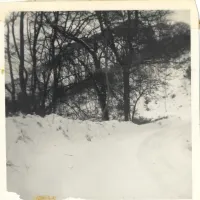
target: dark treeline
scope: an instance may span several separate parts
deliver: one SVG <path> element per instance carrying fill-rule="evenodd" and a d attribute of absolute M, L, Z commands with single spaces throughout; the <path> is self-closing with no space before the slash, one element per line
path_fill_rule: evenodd
<path fill-rule="evenodd" d="M 181 65 L 189 61 L 190 43 L 190 27 L 186 24 L 181 22 L 174 23 L 166 19 L 171 12 L 169 11 L 111 11 L 85 12 L 81 11 L 75 12 L 59 12 L 25 12 L 11 13 L 6 20 L 6 35 L 5 39 L 6 45 L 6 59 L 8 68 L 9 82 L 5 84 L 6 90 L 9 95 L 6 99 L 6 111 L 7 115 L 14 114 L 21 112 L 25 114 L 36 114 L 42 116 L 53 113 L 67 116 L 76 119 L 86 119 L 105 120 L 114 119 L 133 120 L 137 109 L 137 104 L 141 97 L 150 98 L 157 89 L 165 84 L 164 77 L 168 68 L 175 65 L 174 63 Z"/>

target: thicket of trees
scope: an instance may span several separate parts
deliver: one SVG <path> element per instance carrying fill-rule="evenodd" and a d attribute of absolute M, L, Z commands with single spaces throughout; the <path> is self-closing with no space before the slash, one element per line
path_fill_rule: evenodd
<path fill-rule="evenodd" d="M 79 11 L 64 12 L 26 12 L 12 13 L 8 16 L 5 27 L 6 57 L 10 82 L 5 84 L 6 90 L 9 94 L 9 98 L 6 98 L 6 109 L 7 115 L 16 113 L 20 111 L 25 114 L 37 114 L 41 116 L 52 113 L 63 114 L 72 118 L 104 120 L 115 119 L 133 120 L 136 110 L 137 103 L 143 96 L 150 97 L 158 87 L 162 87 L 165 83 L 164 78 L 168 67 L 173 66 L 173 63 L 181 63 L 189 62 L 190 42 L 190 27 L 186 24 L 181 22 L 175 23 L 168 21 L 166 17 L 172 12 L 168 11 L 101 11 L 87 12 Z"/>

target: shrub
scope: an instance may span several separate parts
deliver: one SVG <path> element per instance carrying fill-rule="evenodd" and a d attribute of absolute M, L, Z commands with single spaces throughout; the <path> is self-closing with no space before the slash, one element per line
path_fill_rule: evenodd
<path fill-rule="evenodd" d="M 139 116 L 141 117 L 134 117 L 132 121 L 134 123 L 138 125 L 146 124 L 151 122 L 152 120 L 153 119 L 149 119 L 144 117 Z"/>
<path fill-rule="evenodd" d="M 171 98 L 175 98 L 176 96 L 177 95 L 173 94 L 172 93 Z"/>
<path fill-rule="evenodd" d="M 185 76 L 184 77 L 190 80 L 191 80 L 191 66 L 188 66 L 188 68 L 186 70 Z"/>

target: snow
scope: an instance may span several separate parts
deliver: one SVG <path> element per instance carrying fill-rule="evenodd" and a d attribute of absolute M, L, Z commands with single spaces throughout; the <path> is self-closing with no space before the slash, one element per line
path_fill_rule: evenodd
<path fill-rule="evenodd" d="M 116 121 L 102 122 L 97 122 L 73 120 L 56 115 L 49 115 L 44 118 L 38 116 L 32 115 L 13 117 L 8 117 L 6 121 L 7 133 L 7 173 L 8 191 L 16 192 L 23 200 L 31 200 L 38 195 L 43 195 L 56 196 L 56 200 L 71 200 L 75 198 L 78 200 L 89 199 L 93 200 L 150 199 L 165 199 L 175 198 L 190 199 L 192 195 L 191 128 L 190 105 L 190 83 L 180 76 L 169 81 L 170 85 L 168 91 L 167 99 L 160 98 L 157 104 L 152 100 L 148 106 L 152 108 L 147 112 L 141 102 L 138 108 L 142 116 L 154 117 L 163 116 L 168 116 L 168 118 L 142 125 L 137 125 L 130 122 L 120 122 Z M 175 98 L 171 98 L 171 94 L 175 94 Z"/>
<path fill-rule="evenodd" d="M 180 116 L 188 118 L 188 121 L 191 117 L 191 86 L 189 80 L 184 77 L 185 73 L 185 68 L 177 70 L 172 69 L 167 72 L 171 74 L 167 81 L 168 86 L 167 84 L 166 88 L 163 88 L 156 92 L 157 98 L 153 99 L 148 105 L 149 110 L 145 109 L 144 104 L 144 99 L 141 99 L 137 108 L 139 110 L 140 116 L 146 117 L 147 118 L 156 119 L 160 117 L 169 116 Z"/>

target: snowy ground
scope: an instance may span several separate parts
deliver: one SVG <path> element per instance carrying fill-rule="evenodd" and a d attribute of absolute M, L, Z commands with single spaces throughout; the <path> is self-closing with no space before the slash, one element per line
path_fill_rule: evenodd
<path fill-rule="evenodd" d="M 192 170 L 191 155 L 190 104 L 190 87 L 187 81 L 181 77 L 173 79 L 170 83 L 171 85 L 168 91 L 167 99 L 160 99 L 157 103 L 151 102 L 149 111 L 144 110 L 141 102 L 139 109 L 143 116 L 168 116 L 168 118 L 156 122 L 143 125 L 137 125 L 130 122 L 120 122 L 114 121 L 98 123 L 89 121 L 75 121 L 54 115 L 50 115 L 43 118 L 29 115 L 23 118 L 23 116 L 7 118 L 7 152 L 8 190 L 20 194 L 22 199 L 27 200 L 32 200 L 34 196 L 41 195 L 49 195 L 56 196 L 58 200 L 65 199 L 69 197 L 81 198 L 95 200 L 107 200 L 155 198 L 180 198 L 185 199 L 192 198 Z M 173 93 L 175 97 L 171 98 Z"/>

